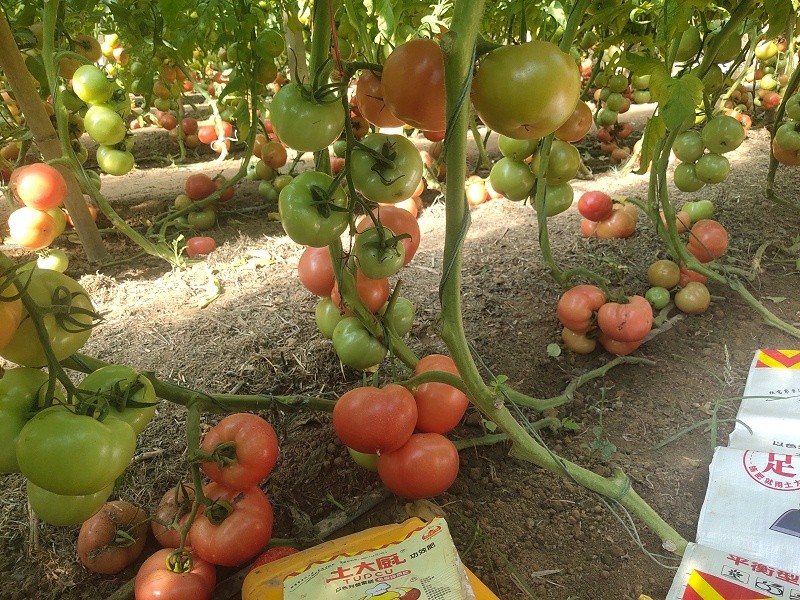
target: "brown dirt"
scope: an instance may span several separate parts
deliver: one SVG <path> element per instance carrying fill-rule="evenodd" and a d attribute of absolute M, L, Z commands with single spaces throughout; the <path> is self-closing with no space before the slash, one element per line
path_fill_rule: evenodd
<path fill-rule="evenodd" d="M 80 279 L 105 317 L 83 352 L 102 359 L 131 365 L 182 385 L 212 392 L 310 394 L 334 397 L 359 383 L 360 375 L 340 365 L 330 344 L 317 333 L 312 316 L 316 300 L 300 286 L 294 274 L 301 249 L 282 234 L 280 224 L 266 218 L 275 206 L 263 206 L 253 182 L 246 181 L 223 212 L 220 227 L 213 233 L 221 247 L 207 259 L 180 271 L 145 257 L 98 269 L 86 264 L 72 238 L 60 243 L 74 257 L 68 274 Z M 550 413 L 576 422 L 576 429 L 541 433 L 549 449 L 607 476 L 618 466 L 630 476 L 633 488 L 687 539 L 693 540 L 713 446 L 725 443 L 725 425 L 716 441 L 702 425 L 657 450 L 657 443 L 708 417 L 715 401 L 741 395 L 753 351 L 760 347 L 796 347 L 799 342 L 767 326 L 730 290 L 714 285 L 712 308 L 701 316 L 680 319 L 636 352 L 654 364 L 621 366 L 579 389 L 573 400 Z M 448 519 L 462 558 L 504 600 L 627 599 L 643 593 L 662 600 L 674 573 L 648 555 L 667 556 L 653 534 L 573 483 L 509 457 L 507 445 L 461 451 L 460 476 L 453 488 L 434 501 Z M 503 374 L 515 388 L 541 399 L 560 394 L 573 378 L 610 360 L 607 354 L 548 356 L 547 345 L 560 342 L 554 308 L 559 292 L 543 265 L 537 243 L 535 214 L 530 207 L 501 200 L 474 209 L 464 254 L 464 318 L 467 335 L 489 376 Z M 310 526 L 382 487 L 376 476 L 355 466 L 333 434 L 327 414 L 264 412 L 281 435 L 281 458 L 264 487 L 276 507 L 275 537 L 304 538 Z M 796 324 L 800 319 L 796 258 L 779 250 L 798 235 L 796 213 L 763 200 L 767 132 L 758 129 L 733 157 L 730 180 L 694 195 L 714 199 L 718 217 L 732 235 L 725 263 L 746 269 L 761 242 L 772 241 L 751 288 L 779 317 Z M 136 572 L 131 569 L 114 578 L 88 574 L 73 554 L 78 529 L 36 525 L 33 546 L 21 475 L 0 476 L 0 598 L 103 599 Z M 606 274 L 629 293 L 644 293 L 646 265 L 665 254 L 647 223 L 627 241 L 585 240 L 578 233 L 579 216 L 574 207 L 549 221 L 555 259 L 564 266 L 585 266 Z M 152 510 L 164 491 L 185 476 L 184 409 L 163 403 L 155 420 L 139 439 L 139 457 L 120 483 L 117 496 Z M 429 193 L 420 221 L 424 240 L 417 256 L 403 274 L 403 291 L 418 308 L 410 345 L 419 355 L 445 349 L 437 335 L 438 287 L 444 233 L 444 204 Z M 200 161 L 186 167 L 146 168 L 120 179 L 104 178 L 104 190 L 124 217 L 139 224 L 169 205 L 190 171 L 222 171 L 222 165 Z M 577 193 L 594 188 L 620 195 L 645 196 L 647 177 L 608 172 L 591 181 L 573 182 Z M 340 533 L 405 518 L 404 502 L 391 496 Z M 173 151 L 162 132 L 137 134 L 146 155 Z M 458 440 L 483 434 L 483 423 L 472 411 L 451 437 Z M 135 250 L 126 240 L 108 234 L 107 243 L 116 260 L 130 259 Z M 781 170 L 778 191 L 791 198 L 797 182 L 794 172 Z M 224 292 L 206 308 L 199 307 L 215 278 Z M 738 403 L 725 402 L 718 416 L 730 420 Z M 677 205 L 689 197 L 672 189 Z M 675 565 L 674 556 L 657 559 Z M 521 410 L 521 418 L 537 419 Z"/>

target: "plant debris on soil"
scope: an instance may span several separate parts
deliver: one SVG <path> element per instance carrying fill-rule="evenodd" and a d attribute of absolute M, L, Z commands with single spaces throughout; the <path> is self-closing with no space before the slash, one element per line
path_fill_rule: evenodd
<path fill-rule="evenodd" d="M 334 434 L 327 413 L 263 411 L 280 436 L 279 465 L 263 486 L 275 507 L 274 536 L 313 543 L 318 533 L 315 525 L 344 510 L 353 513 L 368 496 L 375 506 L 337 532 L 336 536 L 432 510 L 445 515 L 463 560 L 502 600 L 628 599 L 644 595 L 664 599 L 679 559 L 660 547 L 659 540 L 615 503 L 599 497 L 558 476 L 510 457 L 508 444 L 462 450 L 459 478 L 448 492 L 428 502 L 408 503 L 384 491 L 376 475 L 355 465 Z M 106 361 L 125 364 L 199 391 L 250 394 L 307 394 L 333 398 L 361 383 L 362 375 L 341 365 L 331 345 L 316 329 L 313 312 L 317 301 L 297 280 L 296 267 L 302 248 L 287 238 L 256 191 L 257 182 L 244 181 L 221 211 L 216 252 L 180 271 L 144 255 L 128 239 L 111 232 L 104 239 L 116 262 L 105 268 L 87 264 L 73 235 L 57 242 L 72 258 L 68 272 L 85 286 L 104 319 L 81 352 Z M 554 452 L 607 477 L 622 468 L 635 490 L 686 539 L 693 541 L 714 445 L 725 444 L 754 350 L 763 347 L 793 348 L 800 342 L 770 327 L 731 289 L 715 285 L 711 309 L 701 316 L 679 316 L 635 353 L 651 363 L 621 365 L 578 389 L 571 401 L 542 415 L 560 419 L 564 427 L 540 431 L 542 442 Z M 600 349 L 585 357 L 547 348 L 561 342 L 555 308 L 560 291 L 544 266 L 537 241 L 535 211 L 528 205 L 497 199 L 476 207 L 465 243 L 463 269 L 463 316 L 467 337 L 487 380 L 504 374 L 509 385 L 540 399 L 559 395 L 574 378 L 612 359 Z M 711 198 L 732 240 L 722 263 L 749 270 L 757 247 L 770 242 L 749 289 L 788 323 L 800 323 L 796 256 L 786 252 L 798 235 L 797 211 L 764 199 L 769 139 L 768 131 L 755 128 L 741 148 L 732 154 L 730 179 L 690 196 L 671 188 L 676 207 L 688 199 Z M 87 573 L 74 551 L 78 528 L 57 528 L 29 520 L 22 475 L 0 475 L 0 597 L 9 600 L 25 598 L 91 600 L 106 598 L 135 574 L 138 563 L 114 578 Z M 631 239 L 602 241 L 581 238 L 576 207 L 548 221 L 555 259 L 564 267 L 584 266 L 603 274 L 629 294 L 645 293 L 647 265 L 667 255 L 650 224 L 643 218 Z M 184 408 L 161 402 L 156 418 L 139 438 L 137 456 L 113 495 L 152 511 L 165 491 L 186 477 Z M 403 294 L 415 303 L 417 315 L 408 343 L 418 355 L 446 351 L 438 333 L 438 288 L 444 238 L 444 203 L 436 192 L 427 192 L 420 219 L 422 243 L 415 259 L 401 273 Z M 103 177 L 103 193 L 131 224 L 143 224 L 169 207 L 190 172 L 234 173 L 237 161 L 140 169 L 123 178 Z M 617 176 L 613 169 L 590 180 L 573 182 L 576 194 L 597 188 L 617 196 L 647 197 L 647 176 Z M 137 131 L 137 151 L 148 157 L 177 151 L 166 132 Z M 472 408 L 451 439 L 474 438 L 493 428 Z M 777 194 L 796 202 L 797 172 L 781 167 L 776 183 Z M 518 417 L 533 422 L 542 416 L 520 408 Z M 711 440 L 710 420 L 720 422 L 720 438 Z M 220 417 L 208 414 L 205 428 Z M 223 293 L 207 302 L 214 289 Z"/>

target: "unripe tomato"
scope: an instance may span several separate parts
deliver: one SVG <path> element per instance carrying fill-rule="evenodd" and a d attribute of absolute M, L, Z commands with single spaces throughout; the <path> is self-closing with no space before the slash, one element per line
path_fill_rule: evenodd
<path fill-rule="evenodd" d="M 675 294 L 675 304 L 679 310 L 687 314 L 702 314 L 707 310 L 710 304 L 710 294 L 706 286 L 702 283 L 695 281 L 690 281 L 680 290 Z"/>

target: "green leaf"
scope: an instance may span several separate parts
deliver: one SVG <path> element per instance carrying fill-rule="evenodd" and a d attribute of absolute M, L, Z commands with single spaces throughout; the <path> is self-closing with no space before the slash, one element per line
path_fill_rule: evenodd
<path fill-rule="evenodd" d="M 394 11 L 392 7 L 391 0 L 377 0 L 375 3 L 375 15 L 377 18 L 379 29 L 386 39 L 391 39 L 396 29 L 396 21 Z"/>
<path fill-rule="evenodd" d="M 558 344 L 554 343 L 549 343 L 546 350 L 548 357 L 554 358 L 560 356 L 562 352 L 561 348 Z"/>
<path fill-rule="evenodd" d="M 664 40 L 669 44 L 675 38 L 688 29 L 691 23 L 691 19 L 694 9 L 691 2 L 684 0 L 666 0 L 664 10 L 664 23 L 658 28 L 658 32 L 664 37 L 660 38 Z"/>
<path fill-rule="evenodd" d="M 703 82 L 693 74 L 685 74 L 679 79 L 669 77 L 665 82 L 660 79 L 657 83 L 658 92 L 656 97 L 660 107 L 659 111 L 668 129 L 673 130 L 678 129 L 690 119 L 694 118 L 696 107 L 703 99 Z M 653 93 L 653 76 L 651 76 L 651 93 Z"/>
<path fill-rule="evenodd" d="M 629 68 L 629 70 L 637 75 L 646 75 L 651 74 L 655 71 L 660 68 L 665 71 L 663 63 L 661 60 L 630 52 L 625 52 L 621 60 L 621 66 Z"/>
<path fill-rule="evenodd" d="M 245 90 L 247 85 L 247 80 L 243 75 L 238 75 L 230 79 L 230 80 L 220 94 L 218 100 L 221 101 L 229 94 L 234 93 Z"/>
<path fill-rule="evenodd" d="M 172 0 L 159 0 L 158 3 L 161 14 L 165 22 L 170 23 L 177 22 L 177 18 L 183 9 L 183 2 Z"/>
<path fill-rule="evenodd" d="M 570 417 L 564 417 L 561 421 L 561 427 L 569 431 L 577 431 L 581 428 L 580 424 Z"/>
<path fill-rule="evenodd" d="M 666 135 L 666 126 L 662 117 L 657 115 L 649 119 L 645 129 L 642 141 L 640 160 L 640 166 L 636 173 L 640 175 L 646 173 L 653 158 L 656 146 L 661 139 Z"/>
<path fill-rule="evenodd" d="M 769 25 L 767 33 L 765 34 L 767 38 L 773 38 L 783 33 L 786 29 L 789 18 L 792 11 L 792 4 L 791 0 L 764 0 L 764 7 Z"/>
<path fill-rule="evenodd" d="M 492 421 L 484 419 L 481 420 L 482 424 L 485 429 L 490 433 L 496 432 L 497 428 L 497 424 Z"/>
<path fill-rule="evenodd" d="M 559 26 L 563 28 L 566 27 L 567 19 L 566 13 L 562 4 L 556 0 L 555 0 L 546 7 L 545 12 L 553 18 Z"/>

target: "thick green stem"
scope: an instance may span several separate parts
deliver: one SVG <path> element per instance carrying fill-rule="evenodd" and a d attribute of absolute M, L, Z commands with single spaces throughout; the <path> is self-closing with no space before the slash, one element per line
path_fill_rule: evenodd
<path fill-rule="evenodd" d="M 776 111 L 774 123 L 770 131 L 771 140 L 774 140 L 777 131 L 783 121 L 787 102 L 793 93 L 796 93 L 796 89 L 800 80 L 800 65 L 795 67 L 786 87 L 787 91 Z M 766 195 L 769 200 L 778 201 L 773 192 L 775 178 L 778 166 L 778 163 L 771 146 L 770 151 L 770 161 L 766 189 Z"/>

